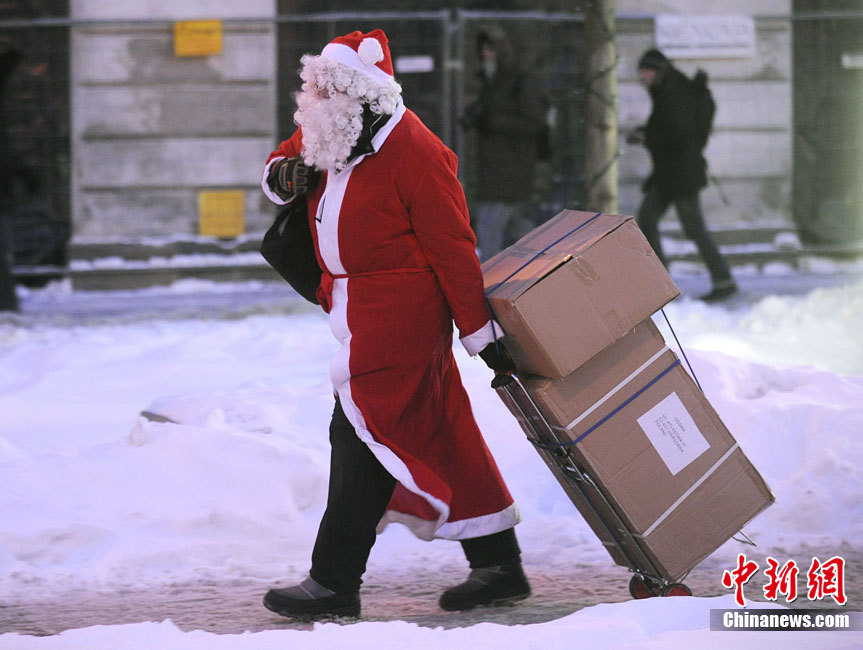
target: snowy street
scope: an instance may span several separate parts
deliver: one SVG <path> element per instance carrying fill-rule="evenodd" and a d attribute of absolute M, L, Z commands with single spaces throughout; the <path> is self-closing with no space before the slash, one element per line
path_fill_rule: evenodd
<path fill-rule="evenodd" d="M 863 0 L 468 2 L 305 0 L 17 0 L 0 3 L 0 650 L 863 650 Z"/>
<path fill-rule="evenodd" d="M 126 291 L 71 291 L 66 283 L 35 291 L 19 288 L 22 295 L 21 313 L 13 317 L 8 314 L 0 315 L 0 320 L 14 318 L 24 323 L 40 322 L 61 325 L 96 323 L 106 321 L 123 322 L 163 318 L 234 318 L 261 313 L 314 312 L 318 308 L 304 301 L 286 284 L 277 279 L 273 282 L 222 283 L 192 279 L 181 280 L 170 286 Z M 863 260 L 841 264 L 820 262 L 813 272 L 801 273 L 786 265 L 777 264 L 771 273 L 749 268 L 735 271 L 742 292 L 728 306 L 735 308 L 752 304 L 769 295 L 802 295 L 814 289 L 842 285 L 863 275 Z M 682 270 L 673 274 L 675 282 L 684 296 L 695 297 L 709 290 L 709 278 L 703 271 L 684 263 L 676 263 Z"/>
<path fill-rule="evenodd" d="M 767 556 L 800 566 L 797 601 L 770 603 L 768 607 L 839 608 L 830 597 L 813 600 L 806 596 L 806 571 L 812 558 L 844 557 L 845 611 L 863 610 L 863 440 L 863 283 L 858 269 L 837 268 L 818 273 L 739 274 L 742 294 L 726 304 L 706 305 L 692 298 L 707 289 L 706 276 L 671 271 L 684 294 L 665 310 L 711 403 L 775 493 L 778 501 L 744 529 L 758 548 L 731 540 L 695 568 L 685 580 L 696 597 L 633 601 L 628 592 L 629 572 L 614 565 L 489 386 L 491 371 L 456 344 L 454 349 L 477 419 L 525 518 L 517 530 L 534 595 L 517 606 L 448 614 L 437 607 L 439 592 L 465 578 L 467 567 L 457 543 L 420 541 L 393 525 L 378 538 L 365 578 L 362 621 L 349 625 L 291 623 L 265 610 L 259 601 L 267 587 L 294 583 L 304 576 L 326 493 L 328 443 L 325 434 L 332 406 L 327 366 L 336 347 L 325 315 L 277 283 L 224 285 L 187 280 L 169 288 L 121 292 L 71 292 L 62 286 L 22 292 L 22 313 L 0 315 L 0 649 L 115 648 L 425 647 L 526 647 L 527 642 L 552 650 L 583 642 L 597 648 L 721 647 L 764 648 L 766 640 L 789 647 L 855 648 L 863 645 L 863 632 L 724 634 L 709 631 L 709 610 L 737 607 L 720 578 L 742 552 L 764 570 Z M 744 587 L 748 606 L 765 606 L 761 572 Z M 180 424 L 150 422 L 138 416 L 143 409 L 159 413 Z M 673 349 L 674 341 L 660 314 L 654 319 Z"/>
<path fill-rule="evenodd" d="M 485 623 L 519 625 L 548 623 L 601 603 L 624 603 L 632 601 L 627 586 L 630 575 L 627 570 L 602 561 L 564 564 L 537 557 L 527 570 L 534 593 L 529 599 L 513 606 L 480 609 L 462 613 L 444 612 L 437 608 L 437 599 L 442 591 L 464 579 L 460 557 L 454 556 L 450 563 L 438 565 L 433 559 L 426 568 L 413 561 L 405 568 L 381 566 L 373 560 L 363 592 L 363 621 L 384 622 L 405 621 L 422 627 L 451 629 Z M 62 590 L 33 602 L 6 604 L 0 608 L 0 630 L 38 636 L 55 635 L 67 630 L 97 625 L 119 625 L 170 619 L 183 632 L 200 630 L 223 635 L 279 629 L 310 630 L 313 625 L 279 618 L 261 606 L 262 595 L 272 584 L 264 582 L 250 584 L 240 580 L 219 582 L 210 580 L 140 589 L 129 588 L 107 593 L 85 590 Z M 686 581 L 697 597 L 723 597 L 729 592 L 719 584 L 718 576 L 733 565 L 709 559 L 692 571 Z M 783 561 L 794 558 L 800 566 L 807 565 L 813 555 L 825 558 L 840 553 L 851 567 L 863 566 L 863 553 L 857 545 L 819 548 L 802 547 L 782 554 Z M 863 600 L 863 581 L 856 570 L 846 578 L 846 594 L 856 611 Z M 763 551 L 754 549 L 746 555 L 765 566 Z M 836 603 L 823 603 L 796 603 L 801 607 L 833 607 Z M 763 596 L 750 589 L 746 598 L 764 603 Z"/>

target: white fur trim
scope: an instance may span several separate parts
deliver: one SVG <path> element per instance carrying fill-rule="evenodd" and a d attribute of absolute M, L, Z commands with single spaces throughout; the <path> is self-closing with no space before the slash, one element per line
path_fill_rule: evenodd
<path fill-rule="evenodd" d="M 360 44 L 358 48 L 358 55 L 360 60 L 367 65 L 374 65 L 384 59 L 384 53 L 379 41 L 375 38 L 371 37 L 366 37 Z"/>
<path fill-rule="evenodd" d="M 442 539 L 459 540 L 489 535 L 509 529 L 522 521 L 518 505 L 513 503 L 500 512 L 457 521 L 447 522 L 437 530 L 435 536 Z"/>
<path fill-rule="evenodd" d="M 389 524 L 396 523 L 404 525 L 418 538 L 425 541 L 429 541 L 434 540 L 440 523 L 436 520 L 426 520 L 416 516 L 393 510 L 387 510 L 377 525 L 376 530 L 376 534 L 381 534 Z"/>
<path fill-rule="evenodd" d="M 422 497 L 438 512 L 438 520 L 430 524 L 432 531 L 441 526 L 449 516 L 449 508 L 447 504 L 419 488 L 413 478 L 407 466 L 392 450 L 375 440 L 367 428 L 361 411 L 353 401 L 351 393 L 349 361 L 352 336 L 347 320 L 348 294 L 348 278 L 335 278 L 334 283 L 330 316 L 330 329 L 341 345 L 331 361 L 330 374 L 334 388 L 338 394 L 344 411 L 359 437 L 369 448 L 391 475 L 410 491 Z M 345 274 L 339 255 L 338 224 L 343 200 L 354 164 L 341 173 L 329 175 L 326 188 L 320 202 L 316 222 L 320 253 L 327 267 L 335 274 Z"/>
<path fill-rule="evenodd" d="M 277 162 L 284 159 L 284 157 L 278 157 L 267 163 L 263 171 L 261 186 L 264 193 L 272 202 L 278 205 L 286 205 L 288 202 L 282 199 L 269 188 L 267 181 L 272 166 Z"/>
<path fill-rule="evenodd" d="M 345 274 L 346 271 L 340 259 L 338 235 L 339 217 L 353 166 L 351 166 L 339 173 L 328 173 L 325 189 L 319 201 L 315 224 L 318 237 L 318 247 L 322 258 L 327 268 L 334 274 Z"/>
<path fill-rule="evenodd" d="M 474 356 L 478 354 L 485 346 L 504 336 L 504 332 L 498 323 L 493 320 L 489 320 L 484 326 L 467 336 L 459 338 L 469 355 Z"/>
<path fill-rule="evenodd" d="M 513 503 L 502 511 L 495 513 L 457 521 L 445 523 L 437 528 L 437 522 L 422 519 L 416 516 L 392 510 L 388 510 L 378 524 L 376 531 L 379 535 L 391 523 L 399 523 L 409 528 L 414 535 L 421 539 L 428 541 L 436 539 L 460 540 L 489 535 L 509 529 L 522 521 L 521 515 L 517 505 Z"/>
<path fill-rule="evenodd" d="M 330 367 L 330 375 L 333 386 L 339 397 L 344 413 L 353 426 L 357 435 L 369 448 L 385 469 L 409 491 L 421 497 L 432 506 L 439 516 L 433 521 L 425 521 L 411 517 L 411 528 L 417 536 L 423 539 L 431 539 L 446 522 L 450 513 L 448 504 L 418 486 L 405 462 L 386 446 L 376 440 L 367 427 L 363 414 L 352 398 L 349 363 L 352 335 L 347 320 L 349 278 L 336 278 L 334 282 L 330 318 L 331 330 L 341 346 L 332 359 Z M 320 253 L 327 267 L 335 274 L 345 274 L 339 255 L 338 224 L 343 200 L 354 165 L 353 164 L 341 172 L 329 175 L 327 185 L 319 205 L 316 223 Z M 401 110 L 389 121 L 397 124 L 406 110 L 401 104 Z M 386 134 L 390 133 L 394 125 L 388 124 Z"/>
<path fill-rule="evenodd" d="M 359 54 L 355 50 L 348 46 L 338 43 L 329 43 L 323 49 L 320 56 L 323 58 L 338 62 L 343 64 L 366 75 L 382 84 L 390 83 L 394 81 L 394 77 L 386 73 L 375 65 L 368 65 L 361 60 Z"/>
<path fill-rule="evenodd" d="M 375 152 L 377 152 L 390 134 L 402 119 L 406 111 L 402 98 L 400 96 L 395 111 L 387 122 L 375 135 L 372 140 L 372 145 Z"/>
<path fill-rule="evenodd" d="M 333 297 L 333 309 L 330 314 L 331 328 L 336 335 L 347 332 L 347 336 L 341 339 L 343 345 L 333 358 L 331 365 L 331 377 L 345 415 L 352 424 L 359 439 L 364 442 L 388 473 L 411 492 L 419 496 L 431 505 L 438 514 L 437 520 L 432 521 L 416 520 L 424 523 L 413 530 L 421 539 L 432 539 L 435 533 L 446 521 L 449 515 L 449 505 L 420 488 L 416 483 L 407 465 L 387 446 L 377 441 L 367 427 L 363 414 L 352 398 L 350 375 L 348 368 L 352 336 L 348 330 L 346 321 L 347 301 L 347 279 L 336 279 Z"/>
<path fill-rule="evenodd" d="M 424 499 L 438 514 L 437 520 L 433 521 L 423 520 L 413 517 L 418 525 L 412 528 L 417 536 L 427 540 L 439 535 L 435 535 L 434 531 L 439 531 L 449 517 L 450 510 L 448 504 L 418 487 L 406 464 L 388 447 L 376 441 L 371 433 L 367 428 L 363 415 L 352 399 L 349 379 L 340 386 L 336 387 L 343 410 L 347 418 L 354 427 L 358 436 L 368 447 L 388 473 L 408 490 Z M 380 522 L 377 529 L 382 530 Z"/>
<path fill-rule="evenodd" d="M 404 461 L 385 445 L 377 441 L 367 427 L 363 414 L 352 398 L 349 363 L 352 335 L 347 320 L 348 296 L 348 278 L 336 278 L 334 282 L 330 320 L 331 330 L 341 346 L 332 359 L 330 367 L 330 375 L 333 386 L 339 397 L 344 413 L 353 426 L 358 437 L 365 443 L 385 469 L 400 483 L 411 492 L 421 497 L 431 505 L 438 514 L 437 521 L 426 522 L 424 529 L 418 528 L 415 533 L 423 539 L 431 539 L 434 532 L 445 523 L 449 515 L 449 505 L 429 493 L 419 488 Z"/>

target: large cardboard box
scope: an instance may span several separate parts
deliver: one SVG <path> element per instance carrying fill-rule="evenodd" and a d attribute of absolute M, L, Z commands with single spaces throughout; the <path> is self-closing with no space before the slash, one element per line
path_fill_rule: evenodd
<path fill-rule="evenodd" d="M 569 453 L 576 466 L 591 478 L 610 505 L 591 506 L 559 468 L 551 467 L 569 496 L 618 564 L 631 566 L 624 553 L 645 555 L 664 579 L 677 580 L 731 537 L 775 499 L 771 491 L 741 449 L 649 318 L 566 378 L 525 377 L 522 384 L 562 440 L 577 442 L 554 453 Z M 619 519 L 623 530 L 634 534 L 634 544 L 620 544 L 621 537 L 606 525 Z"/>
<path fill-rule="evenodd" d="M 562 212 L 483 264 L 486 295 L 495 318 L 506 334 L 505 343 L 520 371 L 553 378 L 565 377 L 678 295 L 679 291 L 632 217 L 566 210 Z"/>

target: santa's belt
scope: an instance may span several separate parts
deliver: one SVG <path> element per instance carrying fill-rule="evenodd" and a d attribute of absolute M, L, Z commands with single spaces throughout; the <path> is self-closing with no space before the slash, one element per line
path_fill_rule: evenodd
<path fill-rule="evenodd" d="M 399 268 L 340 274 L 332 274 L 326 270 L 322 270 L 321 283 L 317 291 L 318 300 L 325 312 L 329 313 L 331 306 L 331 298 L 335 279 L 343 279 L 361 277 L 367 277 L 383 275 L 396 275 L 431 272 L 433 270 L 429 267 L 407 267 L 403 268 Z"/>

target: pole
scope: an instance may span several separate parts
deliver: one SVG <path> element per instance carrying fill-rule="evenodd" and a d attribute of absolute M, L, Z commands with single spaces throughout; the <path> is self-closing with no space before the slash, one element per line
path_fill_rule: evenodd
<path fill-rule="evenodd" d="M 5 208 L 5 202 L 0 197 L 0 311 L 18 311 L 18 304 L 13 273 L 13 257 L 9 233 L 8 214 Z"/>
<path fill-rule="evenodd" d="M 586 210 L 616 213 L 618 209 L 617 191 L 618 179 L 617 80 L 616 69 L 618 60 L 616 38 L 614 0 L 587 0 L 584 5 L 585 29 L 587 43 L 586 88 L 586 119 L 585 182 Z"/>

